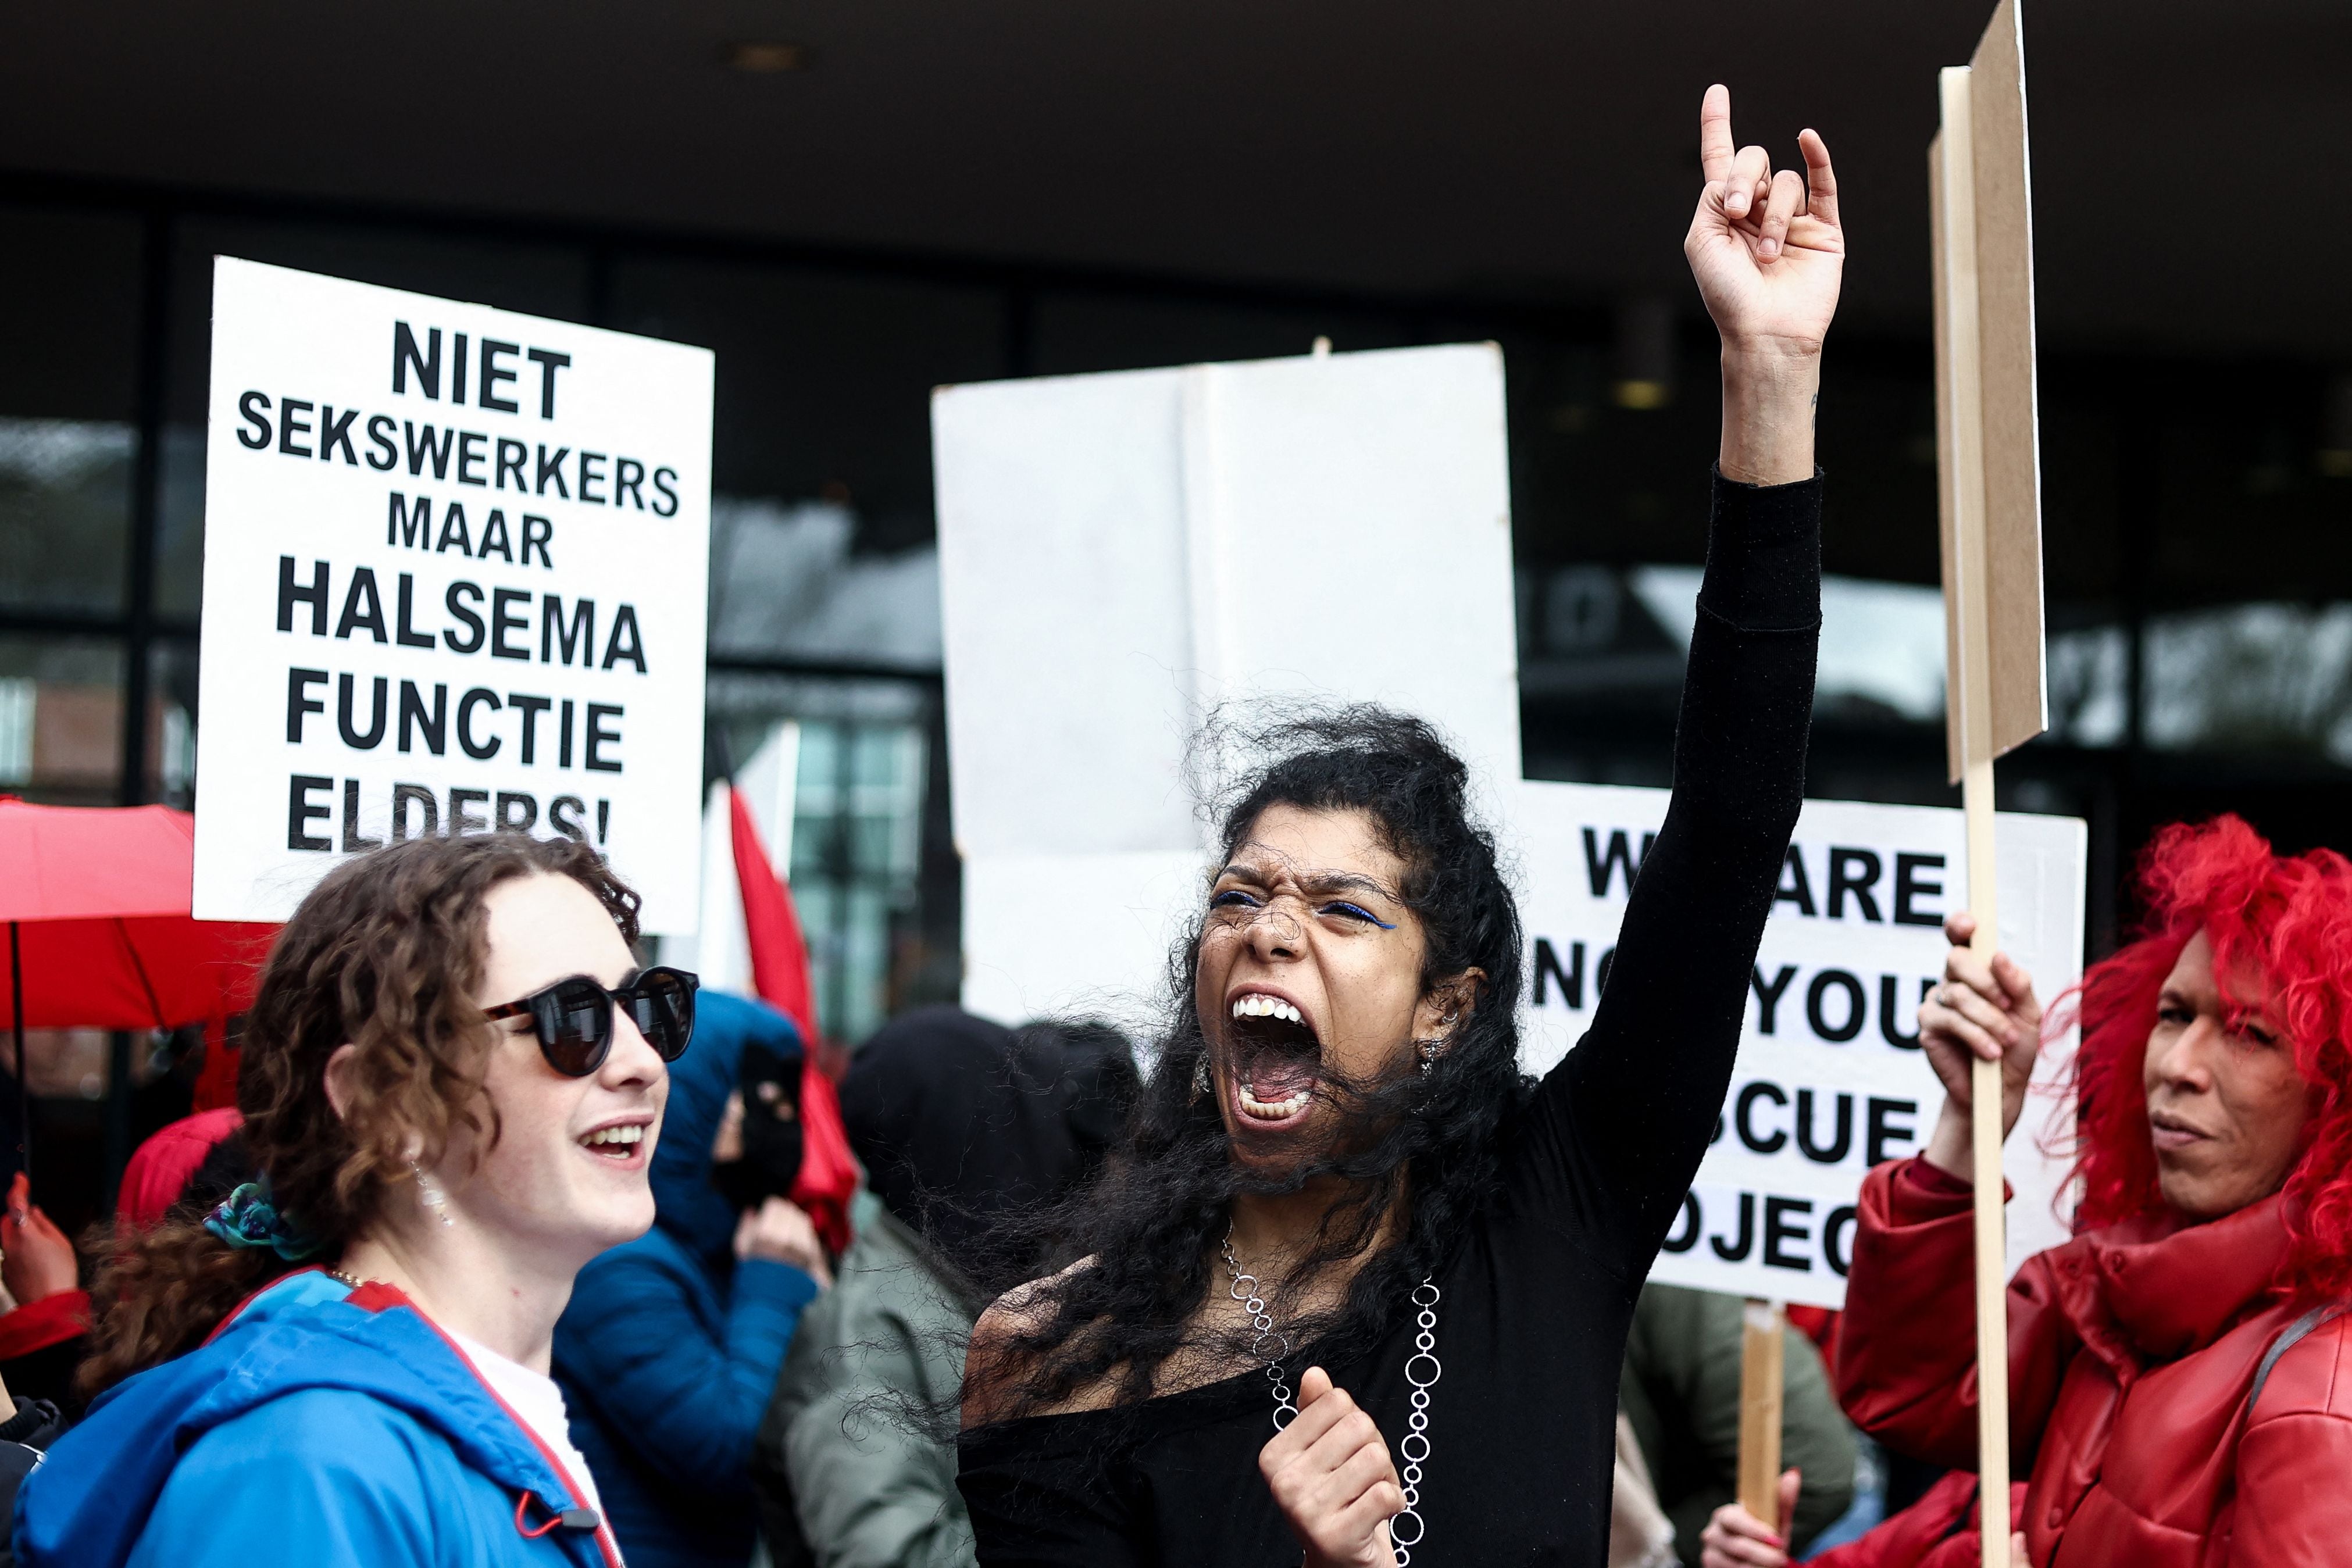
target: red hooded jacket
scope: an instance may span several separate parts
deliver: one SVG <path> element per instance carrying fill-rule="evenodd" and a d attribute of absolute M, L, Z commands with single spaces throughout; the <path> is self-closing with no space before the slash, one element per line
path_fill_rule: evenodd
<path fill-rule="evenodd" d="M 2136 1222 L 2086 1233 L 2029 1260 L 2008 1287 L 2012 1456 L 2031 1474 L 2018 1518 L 2035 1568 L 2293 1568 L 2352 1561 L 2352 1316 L 2325 1320 L 2280 1354 L 2251 1410 L 2248 1395 L 2264 1355 L 2313 1303 L 2285 1301 L 2273 1292 L 2288 1249 L 2276 1197 L 2201 1225 Z M 1916 1159 L 1874 1169 L 1864 1182 L 1846 1307 L 1835 1344 L 1834 1377 L 1849 1416 L 1891 1448 L 1958 1469 L 1976 1463 L 1976 1378 L 1969 1188 Z M 1948 1527 L 1927 1531 L 1908 1513 L 1819 1560 L 1833 1568 L 1905 1568 L 1945 1557 L 1975 1562 L 1973 1520 L 1956 1517 L 1973 1495 L 1957 1478 L 1921 1503 L 1939 1503 Z"/>

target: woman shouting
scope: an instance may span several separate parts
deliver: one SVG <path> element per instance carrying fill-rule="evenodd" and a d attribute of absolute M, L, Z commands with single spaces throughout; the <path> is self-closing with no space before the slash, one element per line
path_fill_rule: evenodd
<path fill-rule="evenodd" d="M 1753 958 L 1800 804 L 1818 627 L 1820 490 L 1811 431 L 1822 347 L 1838 298 L 1843 250 L 1829 152 L 1811 131 L 1800 138 L 1805 171 L 1773 172 L 1761 147 L 1738 148 L 1719 86 L 1700 114 L 1705 182 L 1685 249 L 1722 339 L 1723 424 L 1709 545 L 1676 741 L 1675 800 L 1632 894 L 1606 993 L 1584 1041 L 1538 1085 L 1518 1071 L 1521 930 L 1490 836 L 1469 815 L 1466 770 L 1426 723 L 1370 708 L 1272 727 L 1265 762 L 1222 815 L 1222 854 L 1194 929 L 1174 956 L 1178 1001 L 1132 1133 L 1098 1188 L 1054 1220 L 1076 1262 L 1003 1294 L 975 1328 L 967 1364 L 960 1478 L 983 1564 L 1319 1564 L 1599 1563 L 1606 1551 L 1619 1366 L 1634 1298 L 1708 1143 L 1731 1072 Z M 1267 583 L 1258 632 L 1273 659 L 1288 637 L 1408 635 L 1410 627 L 1352 624 L 1309 583 Z"/>

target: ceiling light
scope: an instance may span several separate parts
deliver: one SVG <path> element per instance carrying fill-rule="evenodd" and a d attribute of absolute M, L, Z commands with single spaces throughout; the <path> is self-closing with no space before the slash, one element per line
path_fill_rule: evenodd
<path fill-rule="evenodd" d="M 724 62 L 734 69 L 752 74 L 774 74 L 806 70 L 812 62 L 814 51 L 806 46 L 799 43 L 768 40 L 753 40 L 730 43 L 723 52 Z"/>

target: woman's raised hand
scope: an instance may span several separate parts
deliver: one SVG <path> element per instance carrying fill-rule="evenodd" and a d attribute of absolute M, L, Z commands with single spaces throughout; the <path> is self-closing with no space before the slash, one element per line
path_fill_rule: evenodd
<path fill-rule="evenodd" d="M 1728 89 L 1716 84 L 1704 96 L 1700 118 L 1700 152 L 1705 184 L 1685 242 L 1685 255 L 1728 353 L 1808 357 L 1819 354 L 1839 298 L 1845 249 L 1830 155 L 1821 135 L 1808 128 L 1797 139 L 1806 171 L 1772 170 L 1769 152 L 1760 145 L 1738 146 L 1732 134 Z"/>
<path fill-rule="evenodd" d="M 1388 1448 L 1371 1417 L 1319 1367 L 1311 1367 L 1300 1378 L 1297 1416 L 1262 1449 L 1259 1466 L 1274 1498 L 1305 1550 L 1305 1568 L 1394 1568 L 1388 1521 L 1405 1506 L 1402 1490 Z"/>
<path fill-rule="evenodd" d="M 1943 978 L 1919 1009 L 1920 1042 L 1948 1094 L 1944 1110 L 1923 1154 L 1932 1165 L 1965 1181 L 1971 1176 L 1972 1061 L 1979 1059 L 2001 1063 L 2003 1092 L 2001 1133 L 2004 1140 L 2019 1120 L 2041 1043 L 2042 1011 L 2027 972 L 2004 952 L 1985 959 L 1968 946 L 1977 929 L 1973 915 L 1955 912 L 1944 921 L 1948 948 Z"/>

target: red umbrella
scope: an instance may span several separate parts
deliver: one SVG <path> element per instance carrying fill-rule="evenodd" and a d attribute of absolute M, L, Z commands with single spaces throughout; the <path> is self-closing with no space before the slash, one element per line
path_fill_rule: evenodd
<path fill-rule="evenodd" d="M 47 807 L 0 797 L 0 919 L 8 925 L 9 957 L 5 989 L 16 1051 L 19 1136 L 29 1141 L 25 1103 L 24 1030 L 28 1028 L 167 1029 L 196 1020 L 217 1026 L 249 1005 L 258 966 L 278 929 L 273 925 L 195 921 L 190 915 L 193 877 L 193 816 L 161 806 L 118 809 Z"/>

